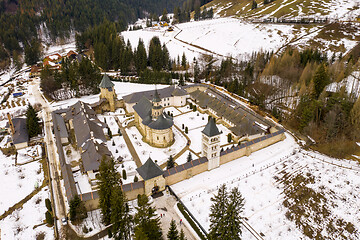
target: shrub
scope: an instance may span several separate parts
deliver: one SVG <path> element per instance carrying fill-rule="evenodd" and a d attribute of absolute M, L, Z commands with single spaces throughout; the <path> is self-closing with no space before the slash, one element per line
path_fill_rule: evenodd
<path fill-rule="evenodd" d="M 127 178 L 126 170 L 124 169 L 123 168 L 122 175 L 124 180 L 128 179 Z"/>
<path fill-rule="evenodd" d="M 46 198 L 48 199 L 45 199 L 45 205 L 49 212 L 52 212 L 52 208 L 50 199 Z"/>
<path fill-rule="evenodd" d="M 138 182 L 138 178 L 135 174 L 134 181 L 134 182 Z"/>
<path fill-rule="evenodd" d="M 185 133 L 188 134 L 188 127 L 185 127 Z"/>
<path fill-rule="evenodd" d="M 48 211 L 45 213 L 46 221 L 46 223 L 50 225 L 51 226 L 53 226 L 54 222 L 54 220 L 51 213 Z"/>

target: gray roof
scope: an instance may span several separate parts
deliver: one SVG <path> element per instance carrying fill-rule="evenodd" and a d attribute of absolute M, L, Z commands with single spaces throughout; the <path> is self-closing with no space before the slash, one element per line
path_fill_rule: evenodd
<path fill-rule="evenodd" d="M 165 88 L 159 89 L 157 91 L 158 93 L 160 98 L 166 98 L 174 96 L 184 96 L 189 94 L 183 89 L 178 87 L 172 86 L 170 86 Z M 142 97 L 144 97 L 148 99 L 149 100 L 153 99 L 155 94 L 154 90 L 150 90 L 148 91 L 138 92 L 127 95 L 123 97 L 124 101 L 127 103 L 135 103 L 139 102 Z"/>
<path fill-rule="evenodd" d="M 209 137 L 212 137 L 220 134 L 220 132 L 217 127 L 215 122 L 214 118 L 210 117 L 210 119 L 205 127 L 202 132 L 203 133 Z"/>
<path fill-rule="evenodd" d="M 27 142 L 28 142 L 29 138 L 28 132 L 26 124 L 26 119 L 24 118 L 15 118 L 11 120 L 13 121 L 14 129 L 15 131 L 12 137 L 13 139 L 13 143 L 16 144 Z"/>
<path fill-rule="evenodd" d="M 157 90 L 156 88 L 155 90 L 154 97 L 152 101 L 153 102 L 161 102 L 161 99 Z"/>
<path fill-rule="evenodd" d="M 73 123 L 75 134 L 76 139 L 78 147 L 82 147 L 83 143 L 90 139 L 92 134 L 94 139 L 99 139 L 106 142 L 106 138 L 103 130 L 106 126 L 106 124 L 102 123 L 97 117 L 94 111 L 87 103 L 78 102 L 70 107 L 66 114 L 66 119 L 68 120 L 73 119 Z"/>
<path fill-rule="evenodd" d="M 133 108 L 141 118 L 141 119 L 145 119 L 147 116 L 151 115 L 152 104 L 144 95 L 140 100 Z"/>
<path fill-rule="evenodd" d="M 189 94 L 192 95 L 191 96 L 201 108 L 206 109 L 210 108 L 215 111 L 217 116 L 224 118 L 232 122 L 235 126 L 229 129 L 237 136 L 252 135 L 260 133 L 265 133 L 266 131 L 259 126 L 256 122 L 269 127 L 273 125 L 272 123 L 267 121 L 252 110 L 248 109 L 240 104 L 235 104 L 227 102 L 227 100 L 222 98 L 214 97 L 208 95 L 206 91 L 214 91 L 208 88 L 205 92 L 197 90 Z"/>
<path fill-rule="evenodd" d="M 99 86 L 101 88 L 112 88 L 114 85 L 111 81 L 107 74 L 104 74 L 104 75 L 101 82 Z"/>
<path fill-rule="evenodd" d="M 167 129 L 173 126 L 173 120 L 170 118 L 166 118 L 165 119 L 164 114 L 162 114 L 154 121 L 148 124 L 149 127 L 153 129 L 160 130 Z"/>
<path fill-rule="evenodd" d="M 137 171 L 140 175 L 145 181 L 161 175 L 163 174 L 163 170 L 156 164 L 153 161 L 149 156 L 149 159 L 140 167 L 136 169 Z"/>
<path fill-rule="evenodd" d="M 57 128 L 58 128 L 60 135 L 61 138 L 68 138 L 68 134 L 64 119 L 60 114 L 54 114 L 54 115 L 56 119 Z"/>
<path fill-rule="evenodd" d="M 107 147 L 103 144 L 99 144 L 91 140 L 90 140 L 85 143 L 83 149 L 86 151 L 81 154 L 82 163 L 85 171 L 94 171 L 98 170 L 103 156 L 110 157 L 111 157 L 111 154 Z"/>

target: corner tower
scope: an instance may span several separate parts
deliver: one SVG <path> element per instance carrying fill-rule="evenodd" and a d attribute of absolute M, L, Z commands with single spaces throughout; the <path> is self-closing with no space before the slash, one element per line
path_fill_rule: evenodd
<path fill-rule="evenodd" d="M 216 125 L 215 120 L 215 119 L 211 117 L 208 122 L 203 131 L 202 132 L 202 156 L 208 158 L 208 170 L 211 170 L 220 166 L 220 135 L 221 134 Z"/>
<path fill-rule="evenodd" d="M 110 111 L 114 112 L 115 110 L 115 106 L 116 94 L 114 89 L 114 85 L 111 81 L 107 74 L 104 74 L 104 75 L 101 82 L 99 86 L 101 91 L 100 95 L 100 99 L 105 99 L 109 102 L 110 110 Z"/>

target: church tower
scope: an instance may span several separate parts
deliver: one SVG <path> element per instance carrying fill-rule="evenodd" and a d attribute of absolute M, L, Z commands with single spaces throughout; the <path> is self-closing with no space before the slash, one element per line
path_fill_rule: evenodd
<path fill-rule="evenodd" d="M 215 120 L 215 119 L 211 117 L 208 122 L 203 131 L 202 132 L 202 156 L 207 158 L 209 162 L 208 163 L 208 170 L 211 170 L 220 166 L 220 134 L 221 134 L 216 125 Z"/>
<path fill-rule="evenodd" d="M 100 95 L 100 99 L 106 98 L 105 99 L 109 102 L 110 110 L 110 111 L 114 112 L 115 110 L 115 106 L 116 94 L 114 89 L 114 85 L 111 81 L 107 74 L 104 74 L 104 75 L 101 82 L 99 86 L 101 91 Z"/>
<path fill-rule="evenodd" d="M 162 116 L 163 111 L 163 107 L 161 105 L 161 99 L 158 93 L 157 89 L 155 89 L 154 99 L 153 97 L 152 102 L 152 117 L 153 119 L 157 119 L 161 114 Z"/>

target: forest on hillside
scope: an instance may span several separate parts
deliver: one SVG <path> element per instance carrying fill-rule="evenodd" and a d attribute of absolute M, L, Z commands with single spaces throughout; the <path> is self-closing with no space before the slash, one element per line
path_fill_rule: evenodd
<path fill-rule="evenodd" d="M 34 1 L 28 0 L 0 0 L 0 70 L 9 66 L 12 59 L 16 66 L 20 66 L 23 61 L 22 54 L 29 52 L 31 55 L 34 50 L 40 51 L 39 44 L 41 36 L 49 37 L 53 42 L 57 39 L 66 39 L 74 32 L 80 33 L 91 27 L 97 26 L 106 20 L 118 23 L 118 31 L 126 29 L 127 24 L 135 21 L 139 18 L 147 17 L 151 15 L 160 15 L 164 9 L 171 13 L 178 6 L 189 12 L 193 10 L 195 6 L 200 6 L 208 2 L 207 0 L 137 0 L 133 1 L 125 0 L 72 0 L 62 1 L 38 0 Z M 33 64 L 37 58 L 27 58 L 27 64 Z"/>

